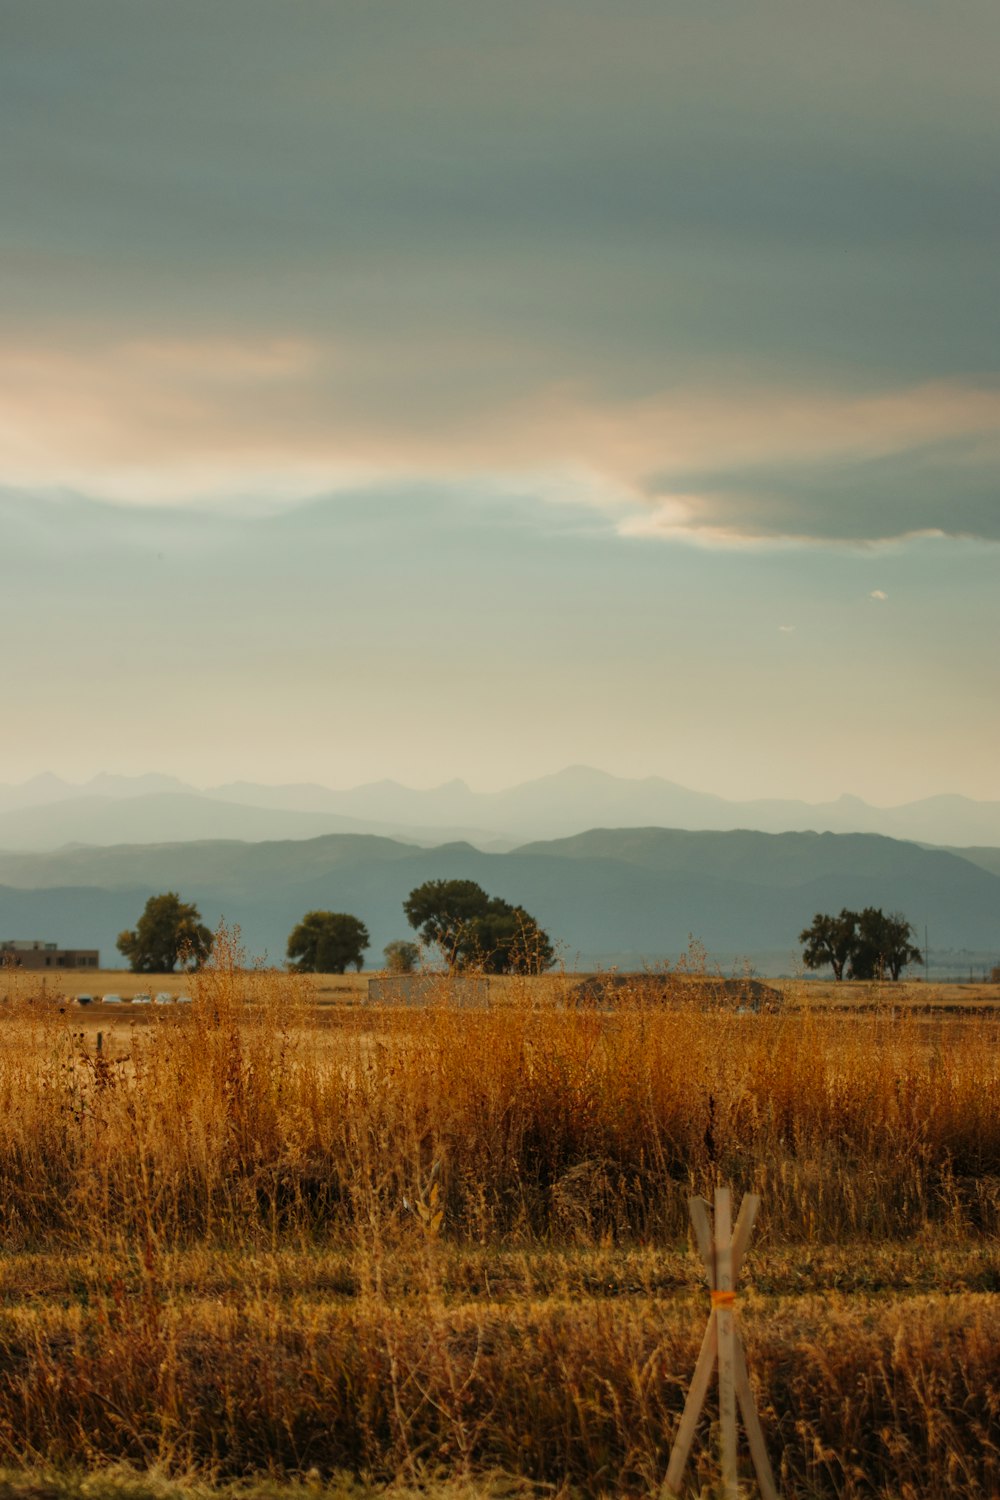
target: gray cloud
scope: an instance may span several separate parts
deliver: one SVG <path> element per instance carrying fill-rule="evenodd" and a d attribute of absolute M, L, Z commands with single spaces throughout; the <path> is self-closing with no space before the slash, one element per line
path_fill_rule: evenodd
<path fill-rule="evenodd" d="M 140 6 L 133 0 L 7 0 L 0 57 L 3 329 L 12 341 L 103 369 L 136 393 L 122 425 L 141 439 L 147 412 L 197 468 L 209 429 L 225 432 L 224 454 L 273 429 L 276 466 L 328 430 L 332 448 L 385 453 L 420 477 L 429 449 L 468 448 L 481 467 L 572 462 L 602 465 L 587 448 L 586 426 L 601 418 L 628 430 L 630 406 L 672 401 L 692 384 L 835 390 L 842 400 L 949 378 L 977 386 L 997 371 L 1000 125 L 993 77 L 1000 17 L 995 5 L 961 0 L 946 9 L 894 0 L 836 5 L 567 0 L 360 5 L 314 0 L 197 0 Z M 751 535 L 869 538 L 937 528 L 995 536 L 995 457 L 970 443 L 858 453 L 738 455 L 738 464 L 675 463 L 643 433 L 637 465 L 604 470 L 626 485 L 662 467 L 663 487 L 698 494 L 697 525 Z M 253 395 L 199 387 L 200 415 L 178 414 L 160 373 L 113 375 L 120 345 L 169 338 L 195 347 L 200 341 L 306 339 L 318 350 L 315 368 Z M 575 453 L 572 423 L 525 441 L 525 414 L 571 386 L 580 395 Z M 67 435 L 59 482 L 99 483 Z M 86 431 L 110 427 L 114 393 Z"/>
<path fill-rule="evenodd" d="M 706 531 L 760 540 L 794 537 L 817 541 L 867 542 L 897 539 L 916 534 L 935 534 L 1000 541 L 1000 443 L 950 441 L 872 457 L 849 456 L 803 464 L 749 466 L 739 472 L 708 471 L 684 476 L 684 492 L 690 503 L 690 525 Z M 653 481 L 649 493 L 670 493 L 676 486 Z"/>

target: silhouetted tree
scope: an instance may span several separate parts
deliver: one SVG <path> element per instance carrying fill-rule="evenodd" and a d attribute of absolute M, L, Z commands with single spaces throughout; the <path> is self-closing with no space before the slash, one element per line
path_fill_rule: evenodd
<path fill-rule="evenodd" d="M 898 980 L 903 969 L 909 965 L 923 963 L 922 953 L 911 941 L 913 934 L 912 927 L 902 914 L 896 913 L 887 916 L 879 909 L 868 907 L 860 914 L 855 945 L 850 958 L 849 977 L 861 980 L 890 978 L 894 981 Z"/>
<path fill-rule="evenodd" d="M 852 979 L 870 980 L 888 977 L 897 981 L 906 966 L 923 961 L 922 953 L 911 941 L 913 929 L 900 912 L 886 916 L 880 909 L 868 907 L 859 914 L 843 908 L 837 917 L 817 913 L 811 926 L 800 933 L 799 941 L 803 944 L 803 961 L 808 968 L 818 969 L 830 965 L 838 982 L 846 974 Z"/>
<path fill-rule="evenodd" d="M 811 926 L 800 933 L 799 942 L 803 944 L 803 961 L 807 967 L 814 970 L 829 966 L 833 969 L 835 980 L 840 981 L 843 977 L 845 966 L 851 958 L 856 943 L 858 919 L 857 913 L 842 909 L 838 917 L 817 913 Z"/>

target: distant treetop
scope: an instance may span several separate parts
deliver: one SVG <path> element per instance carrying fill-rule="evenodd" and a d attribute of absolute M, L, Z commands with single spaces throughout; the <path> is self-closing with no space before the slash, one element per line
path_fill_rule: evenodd
<path fill-rule="evenodd" d="M 213 934 L 202 922 L 196 905 L 182 902 L 174 891 L 149 898 L 135 930 L 122 932 L 117 939 L 117 948 L 128 960 L 133 973 L 171 973 L 179 962 L 182 968 L 199 968 L 207 959 L 212 949 Z"/>
<path fill-rule="evenodd" d="M 419 930 L 424 943 L 438 947 L 452 972 L 474 969 L 493 974 L 517 973 L 522 974 L 541 973 L 554 963 L 554 952 L 548 935 L 524 908 L 487 894 L 474 880 L 431 880 L 414 889 L 404 903 L 404 911 L 411 926 Z"/>
<path fill-rule="evenodd" d="M 903 970 L 910 965 L 923 963 L 923 954 L 912 942 L 913 928 L 900 912 L 886 916 L 881 909 L 867 907 L 860 914 L 843 908 L 837 917 L 817 913 L 810 927 L 800 933 L 799 940 L 803 945 L 803 961 L 810 970 L 831 967 L 837 982 L 845 976 L 860 980 L 885 979 L 898 980 Z"/>

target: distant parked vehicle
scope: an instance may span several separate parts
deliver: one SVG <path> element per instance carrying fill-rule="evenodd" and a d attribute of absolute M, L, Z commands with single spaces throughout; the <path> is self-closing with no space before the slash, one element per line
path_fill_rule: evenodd
<path fill-rule="evenodd" d="M 157 1005 L 169 1005 L 174 1003 L 174 996 L 168 992 L 157 992 L 154 1003 Z"/>
<path fill-rule="evenodd" d="M 112 993 L 110 994 L 104 994 L 101 998 L 103 1004 L 110 1005 L 123 1004 L 122 995 Z"/>
<path fill-rule="evenodd" d="M 89 993 L 81 993 L 76 996 L 76 1003 L 81 1006 L 91 1005 L 94 999 L 93 995 Z"/>
<path fill-rule="evenodd" d="M 185 994 L 176 996 L 176 1004 L 191 1004 L 191 997 Z"/>
<path fill-rule="evenodd" d="M 132 997 L 132 1004 L 137 1005 L 150 1005 L 153 999 L 149 993 L 141 993 Z"/>

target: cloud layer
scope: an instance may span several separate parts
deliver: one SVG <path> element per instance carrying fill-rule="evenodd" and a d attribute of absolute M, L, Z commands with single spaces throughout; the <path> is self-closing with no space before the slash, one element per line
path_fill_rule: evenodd
<path fill-rule="evenodd" d="M 0 365 L 0 484 L 70 488 L 127 502 L 274 504 L 320 492 L 458 479 L 604 507 L 625 534 L 724 543 L 867 541 L 931 534 L 1000 539 L 1000 314 L 995 251 L 1000 221 L 994 174 L 1000 146 L 994 72 L 1000 17 L 995 5 L 958 0 L 948 11 L 889 0 L 821 8 L 774 0 L 759 5 L 526 0 L 361 7 L 298 0 L 293 26 L 280 0 L 233 0 L 138 7 L 130 0 L 10 0 L 0 63 L 3 355 Z"/>

